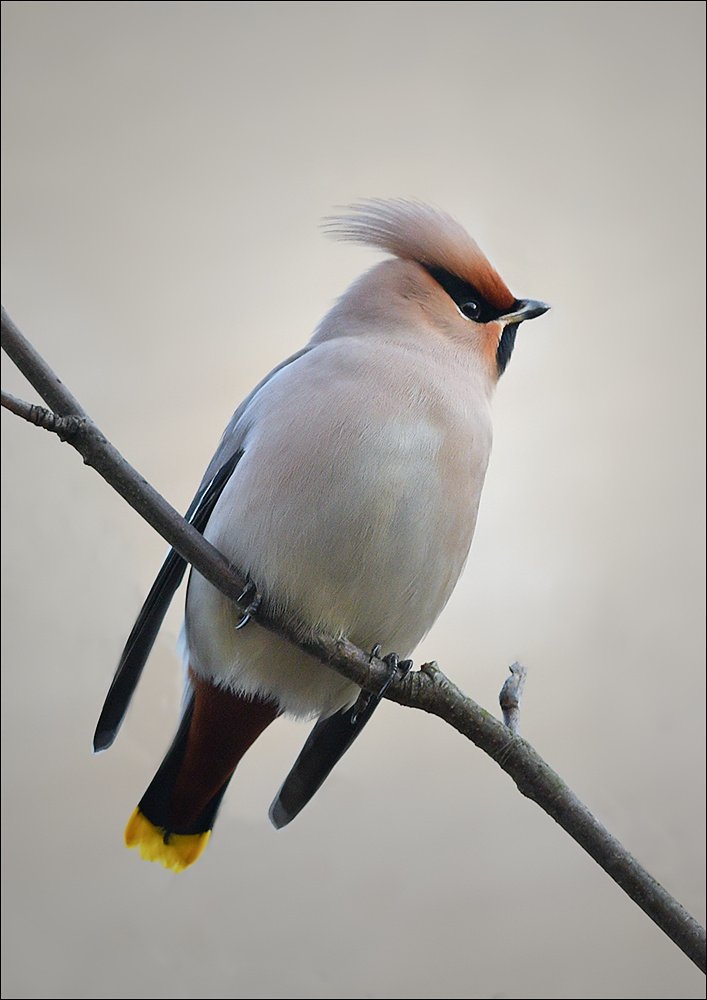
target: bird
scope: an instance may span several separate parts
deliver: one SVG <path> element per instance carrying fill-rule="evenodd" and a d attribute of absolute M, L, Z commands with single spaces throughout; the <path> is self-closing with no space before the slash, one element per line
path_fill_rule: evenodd
<path fill-rule="evenodd" d="M 350 285 L 320 322 L 308 343 L 272 370 L 239 405 L 223 434 L 186 517 L 249 581 L 238 607 L 192 569 L 188 580 L 182 636 L 186 690 L 177 735 L 125 828 L 125 844 L 174 872 L 185 870 L 199 858 L 207 844 L 226 788 L 245 752 L 279 716 L 317 721 L 269 811 L 274 826 L 284 827 L 301 811 L 369 720 L 385 691 L 371 694 L 258 623 L 257 607 L 305 634 L 320 632 L 344 638 L 386 659 L 390 681 L 411 667 L 410 655 L 442 612 L 465 566 L 474 533 L 492 442 L 491 404 L 497 382 L 510 361 L 520 323 L 546 313 L 546 303 L 516 297 L 464 227 L 440 209 L 411 199 L 361 200 L 322 223 L 329 237 L 381 251 L 385 256 Z M 163 619 L 186 570 L 186 561 L 171 549 L 129 635 L 95 732 L 94 750 L 106 750 L 115 739 Z"/>

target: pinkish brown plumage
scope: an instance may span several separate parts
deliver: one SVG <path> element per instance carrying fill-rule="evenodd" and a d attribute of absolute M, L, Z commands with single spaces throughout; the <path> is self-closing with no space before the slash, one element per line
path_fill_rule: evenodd
<path fill-rule="evenodd" d="M 515 299 L 503 280 L 476 243 L 461 225 L 444 212 L 425 204 L 401 199 L 384 200 L 370 199 L 349 206 L 347 214 L 326 218 L 323 227 L 330 236 L 341 241 L 370 246 L 390 253 L 400 258 L 416 261 L 427 266 L 442 268 L 475 286 L 488 301 L 499 309 L 511 308 Z"/>

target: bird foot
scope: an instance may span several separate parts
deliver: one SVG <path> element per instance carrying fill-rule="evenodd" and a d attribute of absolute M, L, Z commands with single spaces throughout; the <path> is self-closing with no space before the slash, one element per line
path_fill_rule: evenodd
<path fill-rule="evenodd" d="M 248 581 L 244 589 L 237 602 L 240 605 L 244 605 L 242 616 L 235 628 L 237 630 L 241 630 L 248 624 L 252 617 L 259 609 L 261 602 L 261 597 L 255 585 L 252 581 Z"/>
<path fill-rule="evenodd" d="M 389 687 L 394 680 L 398 679 L 402 680 L 409 673 L 413 666 L 413 661 L 410 659 L 401 660 L 397 653 L 390 653 L 382 659 L 388 667 L 389 672 L 386 680 L 376 696 L 381 699 Z"/>
<path fill-rule="evenodd" d="M 400 660 L 397 653 L 391 653 L 382 658 L 388 668 L 388 675 L 377 693 L 362 691 L 355 705 L 351 718 L 351 725 L 355 724 L 360 716 L 370 703 L 374 697 L 377 702 L 381 700 L 394 680 L 404 678 L 412 668 L 414 662 L 410 659 Z M 380 644 L 376 644 L 372 649 L 369 658 L 369 663 L 379 656 L 382 648 Z"/>

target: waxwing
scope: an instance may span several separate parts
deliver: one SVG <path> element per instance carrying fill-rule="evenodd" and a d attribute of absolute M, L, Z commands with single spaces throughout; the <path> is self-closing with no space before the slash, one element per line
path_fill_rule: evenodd
<path fill-rule="evenodd" d="M 444 213 L 416 202 L 371 200 L 324 224 L 330 236 L 383 250 L 388 256 L 350 286 L 322 321 L 308 344 L 273 370 L 239 406 L 224 433 L 186 516 L 253 584 L 249 599 L 303 630 L 344 636 L 365 650 L 380 646 L 393 675 L 434 623 L 452 593 L 469 553 L 491 446 L 491 401 L 496 384 L 511 357 L 519 324 L 548 310 L 542 302 L 516 298 L 465 230 Z M 277 828 L 287 824 L 307 802 L 371 716 L 379 699 L 261 626 L 192 569 L 187 588 L 183 643 L 187 679 L 183 711 L 176 738 L 126 827 L 126 844 L 177 872 L 192 864 L 204 850 L 223 796 L 241 756 L 280 714 L 318 721 L 269 812 Z M 93 747 L 101 751 L 112 744 L 168 607 L 186 569 L 185 560 L 171 550 L 130 634 L 97 726 Z"/>

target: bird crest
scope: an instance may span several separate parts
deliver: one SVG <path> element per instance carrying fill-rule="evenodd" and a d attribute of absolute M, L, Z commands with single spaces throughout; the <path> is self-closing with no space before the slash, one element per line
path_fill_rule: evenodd
<path fill-rule="evenodd" d="M 503 280 L 476 243 L 461 225 L 444 212 L 420 202 L 397 199 L 388 200 L 370 199 L 349 206 L 344 214 L 326 218 L 323 223 L 323 230 L 334 239 L 376 248 L 403 259 L 416 261 L 427 268 L 440 268 L 475 287 L 489 303 L 499 309 L 506 309 L 514 304 L 515 298 Z"/>

